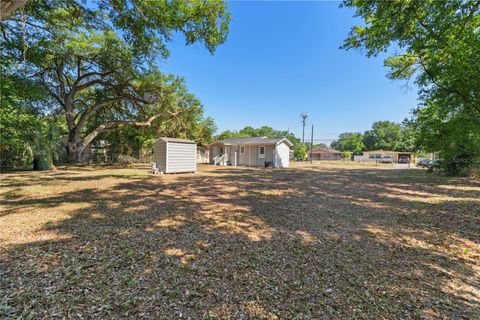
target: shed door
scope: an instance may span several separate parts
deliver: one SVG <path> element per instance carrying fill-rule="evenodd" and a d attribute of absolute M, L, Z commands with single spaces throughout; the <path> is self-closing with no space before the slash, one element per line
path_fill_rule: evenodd
<path fill-rule="evenodd" d="M 183 172 L 196 172 L 196 144 L 188 143 L 176 143 L 170 142 L 168 145 L 168 152 L 167 171 L 168 173 Z"/>

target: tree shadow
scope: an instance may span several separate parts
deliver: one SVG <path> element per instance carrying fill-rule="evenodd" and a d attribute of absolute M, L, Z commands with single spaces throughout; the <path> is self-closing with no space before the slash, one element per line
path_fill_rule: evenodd
<path fill-rule="evenodd" d="M 103 189 L 92 185 L 33 199 L 4 196 L 2 200 L 9 210 L 3 218 L 7 224 L 22 215 L 25 208 L 33 208 L 32 215 L 57 213 L 63 217 L 40 223 L 33 239 L 16 239 L 13 230 L 2 238 L 3 248 L 0 265 L 3 316 L 44 318 L 58 317 L 119 318 L 212 318 L 345 318 L 475 318 L 480 310 L 479 253 L 480 215 L 477 189 L 470 185 L 402 170 L 308 168 L 276 170 L 245 168 L 219 168 L 194 175 L 136 177 L 133 181 L 128 176 L 108 175 Z M 95 180 L 106 175 L 57 176 L 58 183 Z"/>

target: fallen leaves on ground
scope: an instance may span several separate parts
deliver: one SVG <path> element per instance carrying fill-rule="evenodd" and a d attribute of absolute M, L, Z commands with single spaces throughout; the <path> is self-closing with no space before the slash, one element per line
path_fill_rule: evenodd
<path fill-rule="evenodd" d="M 0 182 L 0 280 L 0 318 L 41 318 L 250 319 L 307 319 L 374 318 L 395 319 L 478 318 L 480 311 L 480 183 L 429 175 L 422 170 L 397 170 L 384 167 L 350 166 L 339 164 L 301 165 L 285 170 L 202 166 L 197 174 L 151 176 L 146 166 L 131 169 L 64 167 L 55 172 L 17 173 L 2 175 Z"/>

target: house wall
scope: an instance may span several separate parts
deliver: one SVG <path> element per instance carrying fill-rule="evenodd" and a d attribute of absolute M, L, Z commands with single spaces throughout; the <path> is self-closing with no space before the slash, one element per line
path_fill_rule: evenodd
<path fill-rule="evenodd" d="M 219 144 L 214 144 L 216 145 L 210 145 L 209 150 L 209 160 L 210 164 L 215 164 L 215 158 L 220 155 L 220 149 L 222 146 L 228 155 L 228 161 L 232 161 L 231 163 L 233 164 L 232 151 L 233 146 L 223 146 Z"/>
<path fill-rule="evenodd" d="M 231 146 L 226 146 L 228 155 L 228 160 L 230 165 L 235 165 L 235 154 L 236 156 L 236 164 L 239 165 L 246 166 L 248 165 L 249 153 L 248 146 L 243 146 L 245 147 L 245 151 L 243 154 L 239 152 L 241 147 L 240 145 L 229 145 Z"/>
<path fill-rule="evenodd" d="M 248 162 L 246 165 L 252 166 L 261 167 L 265 166 L 265 162 L 271 162 L 273 165 L 274 158 L 274 154 L 275 146 L 273 145 L 252 145 L 250 146 L 245 146 L 248 150 Z M 260 158 L 259 155 L 259 150 L 260 146 L 264 146 L 265 148 L 265 158 Z"/>
<path fill-rule="evenodd" d="M 280 168 L 289 166 L 290 150 L 289 146 L 284 141 L 277 146 L 273 144 L 267 145 L 259 144 L 261 145 L 243 145 L 244 149 L 244 153 L 241 153 L 241 149 L 242 145 L 233 145 L 223 146 L 228 154 L 228 165 L 249 166 L 261 167 L 265 166 L 265 162 L 269 162 L 276 167 Z M 220 153 L 221 144 L 216 143 L 209 146 L 210 155 L 209 159 L 211 164 L 214 164 L 214 160 Z M 265 147 L 265 158 L 259 158 L 259 150 L 261 146 Z"/>
<path fill-rule="evenodd" d="M 243 146 L 244 148 L 244 154 L 240 153 L 240 147 L 242 146 L 239 146 L 238 149 L 238 165 L 247 166 L 249 165 L 250 150 L 251 148 L 249 150 L 249 146 Z"/>
<path fill-rule="evenodd" d="M 225 150 L 228 155 L 227 163 L 230 165 L 234 165 L 234 159 L 236 148 L 238 146 L 234 146 L 230 145 L 231 146 L 225 146 Z M 237 164 L 238 166 L 238 163 Z"/>
<path fill-rule="evenodd" d="M 386 156 L 391 156 L 394 162 L 398 162 L 399 156 L 399 154 L 405 155 L 409 153 L 398 152 L 380 151 L 365 151 L 367 152 L 363 152 L 363 156 L 362 161 L 367 161 L 374 162 Z M 380 154 L 381 156 L 381 158 L 370 158 L 371 153 L 372 154 Z M 413 159 L 413 157 L 410 158 Z"/>
<path fill-rule="evenodd" d="M 274 153 L 275 147 L 274 145 L 245 145 L 245 151 L 242 155 L 240 152 L 240 145 L 230 145 L 225 147 L 228 155 L 228 159 L 229 165 L 235 165 L 235 152 L 237 152 L 237 160 L 236 164 L 239 166 L 251 166 L 262 167 L 265 165 L 265 161 L 272 162 L 273 164 L 274 158 Z M 210 163 L 214 165 L 214 158 L 220 154 L 220 145 L 210 145 Z M 259 146 L 265 146 L 265 158 L 259 158 Z M 289 156 L 288 151 L 286 156 L 287 160 Z M 282 150 L 283 155 L 286 151 Z M 284 156 L 282 155 L 282 160 Z"/>
<path fill-rule="evenodd" d="M 161 140 L 157 140 L 153 145 L 154 155 L 154 161 L 157 165 L 157 169 L 158 168 L 160 172 L 166 172 L 166 142 L 165 142 Z"/>
<path fill-rule="evenodd" d="M 358 162 L 363 161 L 364 161 L 364 156 L 362 155 L 354 155 L 354 161 L 360 161 Z"/>
<path fill-rule="evenodd" d="M 219 155 L 220 147 L 216 145 L 211 145 L 209 148 L 209 160 L 210 164 L 214 164 L 214 158 Z"/>
<path fill-rule="evenodd" d="M 342 160 L 341 154 L 336 154 L 328 153 L 324 153 L 326 154 L 321 154 L 321 160 Z"/>
<path fill-rule="evenodd" d="M 192 172 L 196 172 L 196 144 L 190 143 L 168 142 L 167 145 L 167 151 L 166 149 L 167 161 L 166 170 L 163 172 L 169 173 Z"/>
<path fill-rule="evenodd" d="M 285 142 L 281 143 L 275 147 L 274 154 L 274 166 L 278 168 L 285 168 L 289 166 L 290 148 Z"/>

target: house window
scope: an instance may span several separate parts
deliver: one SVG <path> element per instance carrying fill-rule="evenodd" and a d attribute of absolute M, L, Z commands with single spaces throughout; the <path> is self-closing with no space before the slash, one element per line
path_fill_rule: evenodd
<path fill-rule="evenodd" d="M 259 149 L 259 158 L 265 158 L 265 148 L 264 146 L 260 146 Z"/>
<path fill-rule="evenodd" d="M 382 157 L 382 155 L 380 154 L 369 154 L 369 159 L 381 159 Z"/>
<path fill-rule="evenodd" d="M 244 154 L 245 152 L 245 148 L 246 147 L 242 146 L 240 148 L 240 154 Z"/>

